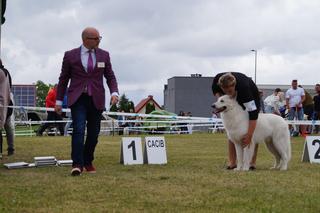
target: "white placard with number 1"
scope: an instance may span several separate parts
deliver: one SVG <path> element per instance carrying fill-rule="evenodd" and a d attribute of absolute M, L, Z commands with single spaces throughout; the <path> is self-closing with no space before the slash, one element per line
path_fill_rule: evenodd
<path fill-rule="evenodd" d="M 123 137 L 122 140 L 121 144 L 120 157 L 120 163 L 127 165 L 142 164 L 143 164 L 142 146 L 140 137 Z"/>
<path fill-rule="evenodd" d="M 304 146 L 303 154 L 302 157 L 302 161 L 305 162 L 316 163 L 320 163 L 320 137 L 318 136 L 307 136 L 306 139 Z"/>

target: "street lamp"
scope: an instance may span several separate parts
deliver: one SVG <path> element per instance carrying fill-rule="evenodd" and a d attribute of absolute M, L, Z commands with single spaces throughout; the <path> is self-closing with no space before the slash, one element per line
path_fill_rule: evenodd
<path fill-rule="evenodd" d="M 253 49 L 251 51 L 255 53 L 255 70 L 254 81 L 256 84 L 256 80 L 257 66 L 257 50 Z"/>

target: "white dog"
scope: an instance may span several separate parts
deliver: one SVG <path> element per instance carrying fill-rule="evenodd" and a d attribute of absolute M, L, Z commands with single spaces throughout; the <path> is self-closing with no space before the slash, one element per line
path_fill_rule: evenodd
<path fill-rule="evenodd" d="M 273 168 L 283 170 L 287 170 L 287 166 L 291 156 L 291 146 L 288 125 L 282 117 L 272 114 L 259 114 L 255 131 L 253 135 L 252 142 L 249 146 L 242 148 L 241 142 L 248 130 L 249 120 L 249 115 L 238 103 L 235 98 L 232 98 L 228 95 L 220 96 L 216 103 L 211 106 L 217 109 L 218 112 L 221 112 L 221 117 L 229 139 L 235 144 L 237 159 L 237 168 L 234 170 L 242 170 L 246 171 L 249 170 L 250 163 L 254 150 L 254 144 L 264 142 L 269 150 L 275 156 L 275 163 Z"/>

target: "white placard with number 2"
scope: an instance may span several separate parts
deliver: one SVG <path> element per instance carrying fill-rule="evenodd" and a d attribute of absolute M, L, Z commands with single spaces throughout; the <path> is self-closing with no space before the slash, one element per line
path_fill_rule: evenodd
<path fill-rule="evenodd" d="M 307 136 L 306 139 L 305 143 L 302 157 L 302 161 L 306 162 L 315 163 L 320 163 L 320 137 L 318 136 Z"/>

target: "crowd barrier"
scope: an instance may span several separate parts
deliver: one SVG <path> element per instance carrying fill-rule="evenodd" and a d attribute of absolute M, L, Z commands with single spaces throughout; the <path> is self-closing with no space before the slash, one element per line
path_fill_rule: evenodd
<path fill-rule="evenodd" d="M 223 124 L 221 119 L 217 118 L 195 117 L 159 115 L 155 115 L 135 113 L 125 113 L 104 111 L 103 114 L 109 116 L 122 116 L 126 118 L 141 118 L 139 119 L 129 119 L 119 120 L 110 118 L 110 120 L 102 120 L 101 130 L 101 134 L 116 134 L 120 132 L 127 133 L 133 133 L 176 134 L 190 133 L 198 131 L 205 131 L 216 132 L 224 129 Z M 26 126 L 27 129 L 14 131 L 16 136 L 32 136 L 36 135 L 34 130 L 32 128 L 33 125 L 40 125 L 44 123 L 63 123 L 72 122 L 71 120 L 51 121 L 47 121 L 15 120 L 15 126 Z M 8 106 L 11 108 L 22 111 L 54 111 L 53 108 L 38 107 Z M 287 123 L 293 125 L 311 125 L 313 126 L 320 125 L 320 121 L 311 121 L 307 120 L 299 121 L 295 120 L 291 121 L 287 120 Z M 124 127 L 120 126 L 124 123 L 131 124 L 131 125 Z M 70 109 L 63 109 L 63 112 L 70 112 Z M 56 134 L 56 131 L 51 134 Z M 149 125 L 143 125 L 147 123 Z"/>

